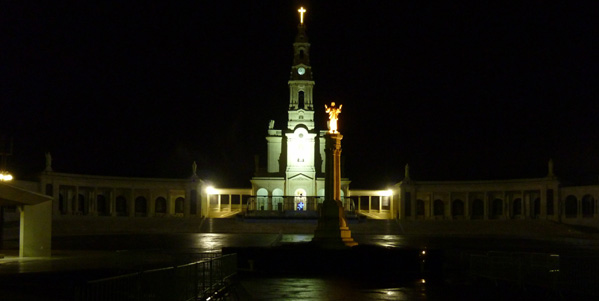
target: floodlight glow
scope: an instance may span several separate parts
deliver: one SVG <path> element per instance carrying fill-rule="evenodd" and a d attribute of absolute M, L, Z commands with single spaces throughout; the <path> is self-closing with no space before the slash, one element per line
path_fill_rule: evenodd
<path fill-rule="evenodd" d="M 206 193 L 209 194 L 216 194 L 217 192 L 217 190 L 212 186 L 208 186 L 206 189 Z"/>
<path fill-rule="evenodd" d="M 381 195 L 384 196 L 391 196 L 393 193 L 392 189 L 387 189 L 389 190 L 383 191 Z"/>
<path fill-rule="evenodd" d="M 13 176 L 10 173 L 6 172 L 0 172 L 0 181 L 7 181 L 5 182 L 11 181 L 13 180 Z"/>

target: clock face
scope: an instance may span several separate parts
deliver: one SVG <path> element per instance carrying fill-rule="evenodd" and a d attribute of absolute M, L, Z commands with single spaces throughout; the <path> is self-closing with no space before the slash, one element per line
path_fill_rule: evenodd
<path fill-rule="evenodd" d="M 305 74 L 305 69 L 302 67 L 301 67 L 297 69 L 298 74 L 301 75 Z"/>

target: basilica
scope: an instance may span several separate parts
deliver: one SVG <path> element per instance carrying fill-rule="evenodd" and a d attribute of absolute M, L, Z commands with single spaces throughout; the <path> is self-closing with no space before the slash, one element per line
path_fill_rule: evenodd
<path fill-rule="evenodd" d="M 52 215 L 54 219 L 67 219 L 76 216 L 92 219 L 175 218 L 229 218 L 239 216 L 251 217 L 302 218 L 316 217 L 324 196 L 325 138 L 326 129 L 317 128 L 314 121 L 315 114 L 324 114 L 325 104 L 314 101 L 313 88 L 315 84 L 310 58 L 310 45 L 301 10 L 301 17 L 292 46 L 292 62 L 288 81 L 289 91 L 287 125 L 275 125 L 273 120 L 265 131 L 267 147 L 266 168 L 257 166 L 255 175 L 250 180 L 251 188 L 212 187 L 207 184 L 208 180 L 197 177 L 195 163 L 191 164 L 191 176 L 183 179 L 133 178 L 64 173 L 52 169 L 51 156 L 47 154 L 45 170 L 40 173 L 37 181 L 12 181 L 10 185 L 52 197 Z M 378 187 L 372 190 L 351 190 L 350 179 L 341 179 L 341 201 L 348 216 L 376 219 L 417 220 L 490 220 L 538 219 L 560 221 L 585 222 L 599 219 L 599 185 L 583 186 L 564 186 L 553 172 L 553 163 L 549 161 L 546 175 L 536 178 L 482 181 L 423 181 L 411 178 L 408 165 L 400 172 L 404 174 L 403 179 L 391 187 Z"/>

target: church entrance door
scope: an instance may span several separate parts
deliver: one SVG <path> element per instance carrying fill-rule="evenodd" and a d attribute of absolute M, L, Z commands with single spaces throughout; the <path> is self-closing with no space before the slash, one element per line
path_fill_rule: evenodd
<path fill-rule="evenodd" d="M 306 195 L 306 191 L 303 189 L 297 189 L 294 194 L 294 210 L 301 211 L 305 211 L 306 209 L 307 202 Z"/>

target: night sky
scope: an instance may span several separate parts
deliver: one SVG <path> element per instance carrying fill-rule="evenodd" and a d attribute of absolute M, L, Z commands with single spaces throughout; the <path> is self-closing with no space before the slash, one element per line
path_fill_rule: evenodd
<path fill-rule="evenodd" d="M 254 154 L 260 154 L 262 166 L 266 164 L 266 136 L 269 120 L 274 119 L 276 128 L 285 128 L 289 95 L 287 83 L 292 61 L 292 45 L 299 21 L 297 10 L 301 4 L 308 10 L 305 21 L 311 46 L 317 128 L 326 129 L 324 104 L 333 101 L 344 104 L 339 126 L 342 133 L 346 176 L 352 180 L 352 188 L 382 189 L 401 180 L 405 163 L 409 163 L 414 180 L 464 180 L 542 177 L 547 174 L 547 161 L 553 157 L 556 174 L 566 181 L 597 183 L 599 172 L 599 42 L 599 6 L 591 3 L 529 1 L 516 4 L 458 4 L 408 3 L 404 1 L 153 1 L 43 2 L 7 1 L 0 5 L 0 134 L 14 137 L 14 155 L 9 158 L 8 169 L 19 179 L 28 179 L 44 169 L 44 152 L 52 152 L 54 171 L 98 175 L 183 178 L 190 175 L 192 161 L 197 161 L 200 176 L 220 187 L 249 187 L 254 168 Z"/>

